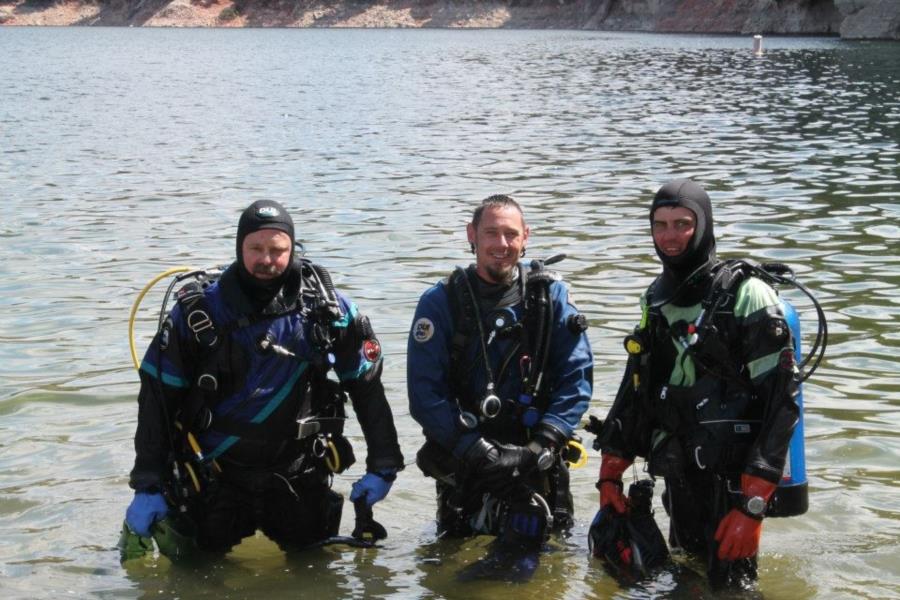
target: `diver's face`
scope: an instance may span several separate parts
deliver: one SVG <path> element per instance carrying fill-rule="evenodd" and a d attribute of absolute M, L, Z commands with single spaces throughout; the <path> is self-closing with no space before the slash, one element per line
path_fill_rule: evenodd
<path fill-rule="evenodd" d="M 526 225 L 522 214 L 515 206 L 488 206 L 483 212 L 477 228 L 470 223 L 467 227 L 468 241 L 474 245 L 476 257 L 476 271 L 481 278 L 490 283 L 508 283 L 512 278 L 516 266 L 528 239 L 529 229 Z"/>
<path fill-rule="evenodd" d="M 289 235 L 282 231 L 269 229 L 263 229 L 247 235 L 243 240 L 242 245 L 243 264 L 246 270 L 256 278 L 262 280 L 269 280 L 277 278 L 287 269 L 291 254 L 292 241 Z"/>
<path fill-rule="evenodd" d="M 660 207 L 654 211 L 652 222 L 652 234 L 655 245 L 664 255 L 671 257 L 678 256 L 685 252 L 696 230 L 696 217 L 692 210 L 683 207 Z"/>

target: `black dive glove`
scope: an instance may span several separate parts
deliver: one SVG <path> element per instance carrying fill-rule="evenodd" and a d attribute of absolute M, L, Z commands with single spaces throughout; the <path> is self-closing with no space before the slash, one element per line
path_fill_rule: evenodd
<path fill-rule="evenodd" d="M 495 444 L 488 441 L 480 437 L 466 452 L 462 457 L 466 465 L 467 475 L 474 483 L 498 495 L 504 495 L 513 489 L 521 480 L 525 476 L 537 469 L 537 455 L 531 450 L 526 447 L 506 444 Z"/>

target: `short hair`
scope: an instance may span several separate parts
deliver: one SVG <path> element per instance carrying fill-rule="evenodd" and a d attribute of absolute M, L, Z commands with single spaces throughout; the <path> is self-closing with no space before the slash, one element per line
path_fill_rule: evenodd
<path fill-rule="evenodd" d="M 514 207 L 521 214 L 524 224 L 524 213 L 519 203 L 509 195 L 497 194 L 485 198 L 479 206 L 474 210 L 471 223 L 474 228 L 477 229 L 485 209 L 489 207 L 493 208 Z"/>

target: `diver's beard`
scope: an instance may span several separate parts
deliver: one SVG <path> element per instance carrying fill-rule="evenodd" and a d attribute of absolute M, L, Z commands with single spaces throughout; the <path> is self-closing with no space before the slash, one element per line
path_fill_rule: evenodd
<path fill-rule="evenodd" d="M 276 265 L 257 265 L 253 267 L 252 275 L 260 279 L 267 280 L 275 278 L 279 275 L 278 269 Z"/>
<path fill-rule="evenodd" d="M 500 262 L 494 262 L 496 259 L 489 255 L 482 254 L 477 246 L 473 244 L 472 248 L 473 252 L 476 256 L 476 271 L 483 271 L 484 275 L 490 278 L 490 283 L 505 285 L 509 284 L 516 278 L 518 271 L 517 269 L 518 265 L 517 261 L 512 261 L 508 263 Z M 486 279 L 483 275 L 481 279 Z"/>
<path fill-rule="evenodd" d="M 501 268 L 494 267 L 489 265 L 485 267 L 485 271 L 495 283 L 507 285 L 513 281 L 516 271 L 515 264 L 511 265 L 508 265 Z"/>

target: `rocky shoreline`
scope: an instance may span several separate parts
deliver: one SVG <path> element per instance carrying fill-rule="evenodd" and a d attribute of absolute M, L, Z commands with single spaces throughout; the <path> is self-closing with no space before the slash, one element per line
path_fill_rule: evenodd
<path fill-rule="evenodd" d="M 900 0 L 493 0 L 485 1 L 463 0 L 343 0 L 331 2 L 323 0 L 0 0 L 0 23 L 9 26 L 146 26 L 169 27 L 312 27 L 577 29 L 619 31 L 764 34 L 838 35 L 846 39 L 900 39 Z"/>

